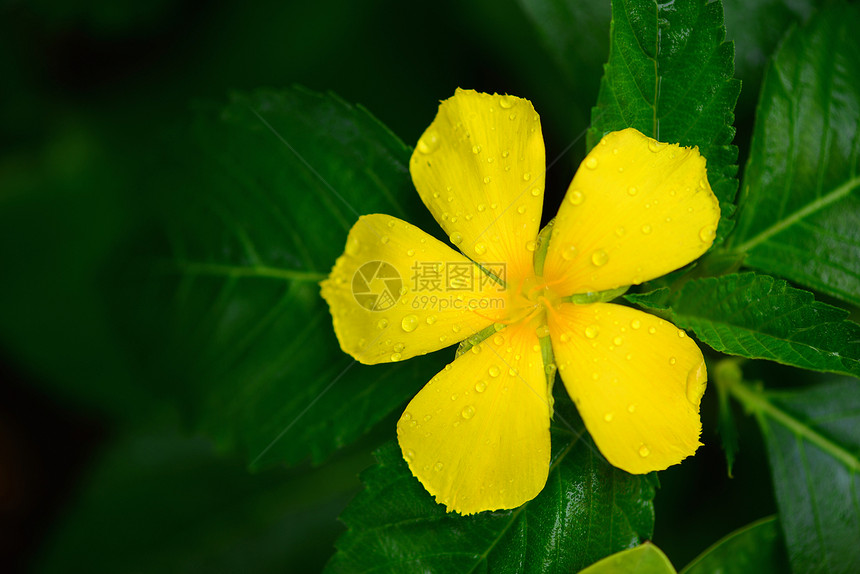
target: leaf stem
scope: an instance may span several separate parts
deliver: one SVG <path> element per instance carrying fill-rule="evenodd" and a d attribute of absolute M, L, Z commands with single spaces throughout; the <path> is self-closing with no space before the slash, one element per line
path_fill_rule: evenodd
<path fill-rule="evenodd" d="M 772 402 L 765 391 L 754 388 L 733 377 L 726 377 L 717 383 L 723 385 L 728 392 L 749 411 L 759 416 L 767 416 L 785 427 L 797 436 L 802 438 L 817 446 L 822 450 L 839 461 L 850 470 L 854 472 L 860 472 L 860 460 L 853 454 L 818 432 L 810 426 L 781 409 Z"/>

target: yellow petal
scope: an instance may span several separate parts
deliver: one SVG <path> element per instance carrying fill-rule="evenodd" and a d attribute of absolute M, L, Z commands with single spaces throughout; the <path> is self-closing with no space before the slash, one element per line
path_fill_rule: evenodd
<path fill-rule="evenodd" d="M 544 277 L 554 282 L 553 288 L 564 295 L 607 290 L 626 285 L 637 284 L 666 274 L 691 262 L 708 250 L 713 241 L 720 214 L 718 202 L 707 181 L 705 161 L 697 149 L 659 143 L 631 128 L 606 135 L 588 155 L 577 171 L 556 218 L 544 268 Z"/>
<path fill-rule="evenodd" d="M 419 140 L 410 162 L 410 169 L 414 183 L 423 201 L 456 246 L 472 260 L 484 263 L 507 263 L 507 275 L 520 280 L 532 271 L 534 244 L 540 223 L 544 188 L 545 154 L 539 117 L 529 101 L 511 96 L 491 95 L 458 89 L 455 96 L 441 103 L 437 116 Z"/>
<path fill-rule="evenodd" d="M 425 386 L 408 405 L 397 426 L 398 439 L 405 458 L 412 472 L 432 495 L 450 511 L 468 514 L 489 510 L 514 508 L 534 498 L 546 483 L 550 462 L 550 418 L 545 375 L 537 337 L 533 328 L 520 324 L 502 330 L 459 357 Z"/>
<path fill-rule="evenodd" d="M 559 372 L 589 431 L 601 452 L 611 464 L 628 472 L 638 474 L 664 469 L 694 454 L 699 445 L 701 427 L 699 407 L 707 376 L 703 357 L 697 345 L 680 330 L 670 323 L 647 313 L 613 304 L 576 305 L 568 303 L 559 306 L 548 315 L 553 348 Z"/>
<path fill-rule="evenodd" d="M 349 233 L 344 254 L 337 261 L 328 279 L 321 283 L 322 295 L 329 304 L 337 337 L 343 350 L 362 363 L 372 364 L 402 360 L 437 350 L 461 341 L 493 323 L 504 312 L 504 290 L 461 254 L 411 224 L 387 215 L 375 214 L 361 217 Z"/>

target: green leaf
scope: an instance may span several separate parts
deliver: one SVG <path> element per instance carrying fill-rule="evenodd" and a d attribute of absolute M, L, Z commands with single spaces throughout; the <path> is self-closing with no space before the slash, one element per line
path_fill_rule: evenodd
<path fill-rule="evenodd" d="M 588 136 L 589 150 L 607 132 L 633 127 L 648 136 L 662 141 L 697 147 L 707 160 L 708 179 L 724 213 L 719 236 L 724 236 L 737 188 L 737 148 L 731 145 L 735 132 L 733 111 L 740 89 L 740 83 L 733 79 L 733 44 L 725 42 L 722 7 L 719 1 L 694 0 L 659 4 L 651 0 L 614 0 L 612 4 L 612 22 L 610 40 L 610 52 Z"/>
<path fill-rule="evenodd" d="M 288 564 L 294 571 L 311 572 L 320 570 L 339 531 L 335 518 L 359 485 L 354 474 L 367 462 L 368 454 L 344 458 L 319 469 L 277 470 L 254 476 L 248 474 L 243 459 L 217 453 L 208 441 L 198 438 L 186 438 L 170 430 L 158 429 L 129 434 L 113 442 L 88 473 L 87 482 L 57 522 L 39 554 L 37 573 L 85 572 L 91 574 L 126 572 L 231 572 L 278 573 Z"/>
<path fill-rule="evenodd" d="M 749 410 L 755 413 L 766 442 L 779 513 L 792 570 L 797 574 L 812 572 L 847 574 L 857 572 L 860 567 L 860 477 L 860 388 L 857 381 L 852 379 L 791 393 L 769 393 L 738 384 L 731 387 L 730 392 Z"/>
<path fill-rule="evenodd" d="M 716 572 L 723 574 L 782 574 L 789 571 L 786 552 L 776 517 L 771 516 L 749 524 L 731 533 L 714 544 L 681 570 L 681 574 L 712 574 Z"/>
<path fill-rule="evenodd" d="M 445 506 L 436 504 L 409 470 L 395 441 L 383 446 L 376 454 L 379 464 L 361 475 L 366 488 L 351 502 L 341 518 L 349 529 L 336 544 L 338 551 L 328 566 L 327 572 L 365 572 L 386 573 L 433 572 L 437 574 L 460 572 L 520 573 L 524 572 L 567 573 L 580 569 L 611 553 L 634 546 L 652 536 L 654 481 L 651 476 L 634 476 L 614 468 L 598 454 L 579 421 L 572 427 L 559 424 L 564 420 L 576 420 L 574 407 L 563 391 L 556 394 L 556 414 L 552 437 L 553 457 L 547 485 L 535 499 L 516 509 L 462 516 L 445 512 Z"/>
<path fill-rule="evenodd" d="M 860 45 L 855 38 L 860 21 L 860 6 L 837 3 L 817 14 L 806 26 L 789 33 L 765 74 L 748 163 L 745 171 L 736 228 L 729 248 L 745 256 L 745 265 L 775 274 L 855 304 L 860 304 L 860 177 Z"/>
<path fill-rule="evenodd" d="M 627 299 L 650 309 L 667 311 L 672 321 L 679 327 L 692 330 L 701 341 L 720 352 L 755 359 L 764 359 L 806 369 L 860 376 L 860 325 L 848 320 L 848 311 L 816 301 L 811 293 L 791 287 L 784 281 L 751 272 L 689 281 L 674 295 L 666 288 L 643 295 L 628 295 Z"/>
<path fill-rule="evenodd" d="M 164 383 L 164 391 L 180 398 L 196 428 L 214 437 L 223 445 L 245 451 L 252 466 L 283 461 L 293 464 L 309 456 L 317 463 L 334 450 L 351 442 L 400 406 L 441 367 L 434 356 L 391 365 L 363 366 L 341 351 L 333 332 L 329 310 L 319 294 L 319 284 L 343 250 L 347 233 L 360 214 L 383 211 L 421 225 L 430 219 L 413 189 L 407 167 L 409 149 L 366 112 L 334 97 L 294 89 L 235 96 L 226 107 L 201 110 L 196 125 L 196 148 L 204 151 L 200 159 L 187 158 L 193 178 L 169 182 L 166 216 L 168 244 L 156 249 L 149 272 L 139 271 L 135 258 L 130 279 L 136 279 L 122 308 L 126 313 L 141 310 L 132 327 L 139 351 L 150 365 L 161 357 L 151 376 Z"/>
<path fill-rule="evenodd" d="M 620 572 L 640 574 L 676 574 L 676 570 L 663 552 L 652 544 L 647 542 L 638 547 L 622 551 L 603 559 L 589 567 L 580 571 L 580 574 L 616 574 Z"/>

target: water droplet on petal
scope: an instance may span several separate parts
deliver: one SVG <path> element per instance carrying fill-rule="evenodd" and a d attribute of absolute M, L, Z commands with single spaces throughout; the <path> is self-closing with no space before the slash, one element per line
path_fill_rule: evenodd
<path fill-rule="evenodd" d="M 415 252 L 415 250 L 414 249 L 410 249 L 408 250 L 407 251 L 407 256 L 414 256 Z"/>
<path fill-rule="evenodd" d="M 491 182 L 491 178 L 489 176 L 485 176 L 483 179 L 483 181 L 485 184 L 489 184 Z"/>
<path fill-rule="evenodd" d="M 594 157 L 590 157 L 586 160 L 585 165 L 586 167 L 593 170 L 597 168 L 598 164 L 598 160 Z"/>
<path fill-rule="evenodd" d="M 542 191 L 540 187 L 533 187 L 531 190 L 531 195 L 535 197 L 537 197 L 541 195 Z"/>
<path fill-rule="evenodd" d="M 631 327 L 634 329 L 639 329 L 641 325 L 641 322 L 637 319 L 635 319 L 631 321 Z"/>
<path fill-rule="evenodd" d="M 461 416 L 465 419 L 470 419 L 474 416 L 475 412 L 475 410 L 473 406 L 469 405 L 469 406 L 464 407 L 461 412 Z"/>
<path fill-rule="evenodd" d="M 394 345 L 393 350 L 398 353 L 403 351 L 405 347 L 405 344 L 403 343 L 398 343 Z"/>
<path fill-rule="evenodd" d="M 450 235 L 450 241 L 455 245 L 459 245 L 463 240 L 462 234 L 459 233 L 459 232 L 455 232 Z"/>
<path fill-rule="evenodd" d="M 396 362 L 400 360 L 401 360 L 401 354 L 399 353 L 394 353 L 390 356 L 390 360 L 393 362 Z"/>
<path fill-rule="evenodd" d="M 411 462 L 414 458 L 415 454 L 413 450 L 409 449 L 406 449 L 403 454 L 404 458 L 407 462 Z"/>
<path fill-rule="evenodd" d="M 476 383 L 475 387 L 475 391 L 479 393 L 483 393 L 486 389 L 487 387 L 487 382 L 483 380 Z"/>
<path fill-rule="evenodd" d="M 651 233 L 652 229 L 650 225 L 646 224 L 647 225 L 643 225 L 641 228 L 642 233 L 647 235 Z"/>
<path fill-rule="evenodd" d="M 597 250 L 592 254 L 591 258 L 592 264 L 599 267 L 604 265 L 608 262 L 609 258 L 608 254 L 603 250 Z"/>
<path fill-rule="evenodd" d="M 486 205 L 484 204 L 478 204 L 477 207 L 477 211 L 480 212 L 484 212 L 486 209 Z"/>
<path fill-rule="evenodd" d="M 648 330 L 650 334 L 655 334 L 656 332 L 656 328 L 654 326 L 650 326 Z"/>
<path fill-rule="evenodd" d="M 684 338 L 686 337 L 686 333 L 684 330 L 680 329 L 678 329 L 677 334 L 679 338 Z"/>
<path fill-rule="evenodd" d="M 714 226 L 709 225 L 702 228 L 699 233 L 699 236 L 702 242 L 708 243 L 711 242 L 715 238 L 716 230 Z"/>
<path fill-rule="evenodd" d="M 536 333 L 537 337 L 542 338 L 548 336 L 550 333 L 548 326 L 544 324 L 545 325 L 541 325 L 536 328 Z"/>
<path fill-rule="evenodd" d="M 356 255 L 360 250 L 360 242 L 355 238 L 350 238 L 347 243 L 345 250 L 347 254 L 352 255 Z"/>
<path fill-rule="evenodd" d="M 568 247 L 562 249 L 562 258 L 567 261 L 573 260 L 575 256 L 576 250 L 575 246 L 571 245 L 566 246 Z"/>
<path fill-rule="evenodd" d="M 557 368 L 555 364 L 554 363 L 550 363 L 546 365 L 545 369 L 544 369 L 546 374 L 551 375 L 555 372 L 556 372 Z"/>
<path fill-rule="evenodd" d="M 585 330 L 585 334 L 587 338 L 593 339 L 597 337 L 599 333 L 599 327 L 596 325 L 589 325 Z"/>
<path fill-rule="evenodd" d="M 411 314 L 404 317 L 401 322 L 401 328 L 406 332 L 412 332 L 418 327 L 419 320 L 416 314 Z"/>
<path fill-rule="evenodd" d="M 477 355 L 478 353 L 479 355 L 482 350 L 482 346 L 479 344 L 477 345 L 473 345 L 471 348 L 472 353 Z"/>
<path fill-rule="evenodd" d="M 628 405 L 627 409 L 629 413 L 634 413 L 636 409 L 636 405 L 631 403 L 631 404 Z"/>
<path fill-rule="evenodd" d="M 566 333 L 562 333 L 559 338 L 561 342 L 569 342 L 570 338 L 570 336 Z"/>
<path fill-rule="evenodd" d="M 623 342 L 623 338 L 619 336 L 618 336 L 613 339 L 614 346 L 620 346 Z"/>
<path fill-rule="evenodd" d="M 568 193 L 568 201 L 573 205 L 579 205 L 583 203 L 584 199 L 584 195 L 581 191 L 577 190 L 573 190 Z"/>
<path fill-rule="evenodd" d="M 537 245 L 535 241 L 528 241 L 526 244 L 526 248 L 527 250 L 532 252 L 536 250 Z"/>
<path fill-rule="evenodd" d="M 384 318 L 380 319 L 377 323 L 377 327 L 380 329 L 385 329 L 389 324 L 388 320 Z"/>
<path fill-rule="evenodd" d="M 639 448 L 639 455 L 644 458 L 650 455 L 650 450 L 647 446 L 643 445 Z"/>
<path fill-rule="evenodd" d="M 440 472 L 444 467 L 443 463 L 442 462 L 438 462 L 434 465 L 434 469 L 436 472 Z"/>
<path fill-rule="evenodd" d="M 686 396 L 689 402 L 698 407 L 705 390 L 706 384 L 706 367 L 704 361 L 697 366 L 690 370 L 687 376 L 686 389 Z"/>
<path fill-rule="evenodd" d="M 475 251 L 478 255 L 482 255 L 486 252 L 487 248 L 485 244 L 483 243 L 477 243 L 475 246 Z"/>
<path fill-rule="evenodd" d="M 488 374 L 492 377 L 497 377 L 499 376 L 501 372 L 498 366 L 494 365 L 488 369 Z"/>
<path fill-rule="evenodd" d="M 525 172 L 522 177 L 524 181 L 528 181 L 531 179 L 531 175 L 529 172 Z"/>
<path fill-rule="evenodd" d="M 604 415 L 604 419 L 607 423 L 612 421 L 614 417 L 614 414 L 610 412 Z"/>
<path fill-rule="evenodd" d="M 670 357 L 669 360 L 669 364 L 673 366 L 677 363 L 677 359 L 674 357 Z"/>
<path fill-rule="evenodd" d="M 435 323 L 437 319 L 438 318 L 434 315 L 429 315 L 425 320 L 428 325 L 431 325 Z"/>
<path fill-rule="evenodd" d="M 380 242 L 383 244 L 387 244 L 389 241 L 389 237 L 387 236 L 383 236 L 380 238 Z"/>
<path fill-rule="evenodd" d="M 627 232 L 623 226 L 620 226 L 615 229 L 615 232 L 616 236 L 621 237 Z"/>
<path fill-rule="evenodd" d="M 426 155 L 432 153 L 439 145 L 439 138 L 437 132 L 434 130 L 429 130 L 420 138 L 417 147 L 419 152 Z"/>
<path fill-rule="evenodd" d="M 628 194 L 631 196 L 635 196 L 638 192 L 637 188 L 633 186 L 632 186 L 628 188 Z"/>
<path fill-rule="evenodd" d="M 518 213 L 522 214 L 525 213 L 526 209 L 526 206 L 524 205 L 520 205 L 517 209 Z"/>
<path fill-rule="evenodd" d="M 499 104 L 501 108 L 508 109 L 512 108 L 515 102 L 515 100 L 510 96 L 502 96 L 499 100 Z"/>
<path fill-rule="evenodd" d="M 472 149 L 473 154 L 479 154 L 482 150 L 481 146 L 478 145 L 474 145 Z"/>
<path fill-rule="evenodd" d="M 503 345 L 505 340 L 504 336 L 500 334 L 496 334 L 493 339 L 493 343 L 498 346 Z"/>

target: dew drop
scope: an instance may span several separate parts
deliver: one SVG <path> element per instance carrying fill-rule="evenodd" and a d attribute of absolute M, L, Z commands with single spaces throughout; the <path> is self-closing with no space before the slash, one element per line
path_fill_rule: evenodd
<path fill-rule="evenodd" d="M 505 343 L 503 342 L 505 341 L 504 336 L 500 334 L 496 334 L 493 339 L 493 343 L 498 346 L 500 346 Z"/>
<path fill-rule="evenodd" d="M 499 376 L 501 372 L 498 366 L 494 365 L 488 369 L 488 374 L 492 377 L 497 377 Z"/>
<path fill-rule="evenodd" d="M 478 344 L 479 345 L 474 345 L 470 348 L 472 353 L 477 355 L 478 353 L 479 355 L 482 350 L 482 345 Z"/>
<path fill-rule="evenodd" d="M 656 332 L 656 328 L 654 326 L 650 326 L 648 330 L 650 334 L 655 334 Z"/>
<path fill-rule="evenodd" d="M 434 466 L 434 471 L 439 472 L 443 470 L 444 466 L 442 462 L 437 462 Z"/>
<path fill-rule="evenodd" d="M 345 250 L 347 254 L 352 255 L 357 255 L 360 250 L 360 244 L 357 238 L 350 238 L 347 243 Z"/>
<path fill-rule="evenodd" d="M 407 256 L 411 256 L 410 257 L 415 255 L 415 251 L 414 249 L 411 249 L 407 250 Z"/>
<path fill-rule="evenodd" d="M 532 252 L 536 250 L 537 245 L 535 241 L 528 241 L 525 246 L 528 251 Z"/>
<path fill-rule="evenodd" d="M 550 333 L 548 326 L 544 324 L 536 328 L 536 335 L 540 338 L 547 337 Z"/>
<path fill-rule="evenodd" d="M 651 233 L 652 229 L 650 225 L 646 224 L 647 225 L 643 225 L 641 228 L 642 233 L 647 235 Z"/>
<path fill-rule="evenodd" d="M 605 265 L 608 262 L 609 258 L 608 254 L 603 250 L 597 250 L 592 254 L 591 258 L 592 264 L 598 267 Z"/>
<path fill-rule="evenodd" d="M 474 145 L 472 149 L 473 154 L 479 154 L 482 150 L 481 146 L 478 145 Z"/>
<path fill-rule="evenodd" d="M 503 151 L 502 154 L 501 154 L 503 158 L 508 158 L 510 154 L 511 153 L 507 150 Z"/>
<path fill-rule="evenodd" d="M 410 421 L 412 417 L 411 413 L 407 412 L 404 412 L 402 419 L 407 422 Z"/>
<path fill-rule="evenodd" d="M 585 330 L 585 334 L 587 338 L 593 339 L 597 337 L 599 333 L 599 327 L 596 325 L 589 325 Z"/>
<path fill-rule="evenodd" d="M 666 144 L 661 143 L 654 140 L 653 140 L 649 142 L 649 150 L 655 153 L 659 152 L 662 148 L 666 146 Z"/>
<path fill-rule="evenodd" d="M 469 406 L 464 407 L 461 412 L 461 416 L 465 419 L 470 419 L 474 416 L 475 412 L 475 410 L 473 406 L 469 405 Z"/>
<path fill-rule="evenodd" d="M 636 409 L 636 405 L 632 403 L 628 405 L 627 410 L 630 413 L 634 413 Z"/>
<path fill-rule="evenodd" d="M 700 240 L 706 243 L 713 241 L 715 237 L 716 230 L 714 226 L 709 225 L 702 228 L 699 233 Z"/>
<path fill-rule="evenodd" d="M 484 204 L 478 204 L 477 207 L 477 211 L 480 212 L 484 212 L 486 209 L 486 205 Z"/>
<path fill-rule="evenodd" d="M 483 255 L 486 252 L 487 248 L 485 244 L 483 243 L 477 243 L 474 248 L 476 253 L 479 255 Z"/>
<path fill-rule="evenodd" d="M 489 184 L 491 182 L 491 178 L 489 176 L 485 176 L 483 179 L 483 181 L 485 184 Z"/>
<path fill-rule="evenodd" d="M 562 250 L 562 258 L 567 261 L 570 261 L 574 259 L 576 250 L 575 246 L 570 245 Z"/>
<path fill-rule="evenodd" d="M 406 332 L 410 332 L 414 331 L 417 327 L 419 323 L 419 318 L 415 314 L 411 314 L 404 317 L 401 322 L 401 328 Z"/>
<path fill-rule="evenodd" d="M 677 359 L 674 357 L 670 357 L 669 360 L 669 364 L 673 366 L 677 363 Z"/>
<path fill-rule="evenodd" d="M 509 370 L 509 374 L 510 376 L 514 376 L 518 375 L 518 370 L 514 368 L 510 368 Z"/>
<path fill-rule="evenodd" d="M 406 449 L 403 454 L 404 458 L 407 462 L 411 462 L 414 458 L 415 454 L 413 450 L 411 449 Z"/>
<path fill-rule="evenodd" d="M 546 365 L 545 369 L 544 369 L 546 374 L 551 375 L 556 372 L 557 368 L 555 364 L 554 363 L 550 363 Z"/>
<path fill-rule="evenodd" d="M 615 232 L 616 236 L 621 237 L 627 232 L 623 226 L 620 226 L 615 229 Z"/>
<path fill-rule="evenodd" d="M 680 329 L 678 329 L 677 334 L 679 338 L 684 338 L 686 337 L 686 333 L 684 330 Z"/>
<path fill-rule="evenodd" d="M 643 445 L 639 448 L 639 455 L 644 458 L 650 455 L 650 450 L 647 446 Z"/>
<path fill-rule="evenodd" d="M 400 353 L 394 353 L 390 356 L 390 360 L 393 362 L 396 362 L 402 359 L 400 358 L 402 357 Z"/>
<path fill-rule="evenodd" d="M 383 236 L 380 238 L 380 242 L 383 244 L 387 244 L 389 241 L 389 237 L 387 236 Z"/>
<path fill-rule="evenodd" d="M 459 233 L 459 232 L 455 232 L 451 234 L 449 238 L 451 242 L 455 245 L 459 245 L 463 240 L 462 234 Z"/>
<path fill-rule="evenodd" d="M 561 342 L 567 342 L 570 340 L 570 336 L 566 333 L 562 333 L 559 337 Z"/>
<path fill-rule="evenodd" d="M 526 206 L 524 205 L 520 205 L 517 209 L 518 213 L 523 214 L 524 214 L 526 210 Z"/>
<path fill-rule="evenodd" d="M 586 167 L 593 170 L 597 168 L 598 164 L 598 160 L 594 157 L 590 157 L 586 160 L 585 165 Z"/>
<path fill-rule="evenodd" d="M 618 336 L 613 339 L 614 346 L 620 346 L 623 342 L 623 338 L 619 336 Z"/>
<path fill-rule="evenodd" d="M 631 196 L 635 196 L 638 192 L 637 188 L 633 186 L 632 186 L 628 188 L 628 194 Z"/>
<path fill-rule="evenodd" d="M 703 362 L 696 367 L 690 370 L 687 376 L 686 389 L 686 397 L 690 403 L 698 407 L 705 390 L 707 377 L 705 363 Z"/>
<path fill-rule="evenodd" d="M 384 318 L 380 319 L 377 323 L 377 327 L 380 329 L 385 329 L 389 324 L 388 320 Z"/>
<path fill-rule="evenodd" d="M 483 380 L 476 383 L 475 387 L 475 391 L 479 393 L 483 393 L 486 389 L 487 387 L 487 382 Z"/>
<path fill-rule="evenodd" d="M 514 106 L 514 101 L 512 97 L 508 96 L 502 96 L 499 101 L 500 107 L 504 109 L 510 109 Z"/>
<path fill-rule="evenodd" d="M 430 154 L 438 148 L 439 144 L 439 135 L 433 130 L 426 132 L 419 140 L 417 147 L 419 152 L 426 155 Z"/>
<path fill-rule="evenodd" d="M 614 417 L 614 414 L 611 412 L 604 414 L 604 420 L 608 423 L 612 421 Z"/>
<path fill-rule="evenodd" d="M 573 205 L 579 205 L 583 203 L 584 199 L 584 195 L 581 191 L 577 190 L 571 190 L 568 195 L 568 201 Z"/>
<path fill-rule="evenodd" d="M 540 196 L 541 192 L 541 188 L 539 187 L 533 187 L 531 190 L 531 195 L 535 197 L 536 197 Z"/>
<path fill-rule="evenodd" d="M 522 176 L 522 177 L 524 181 L 528 181 L 531 179 L 531 175 L 529 172 L 525 172 Z"/>
<path fill-rule="evenodd" d="M 394 345 L 393 350 L 398 353 L 403 351 L 405 347 L 405 344 L 401 343 L 398 343 Z"/>
<path fill-rule="evenodd" d="M 437 316 L 435 315 L 429 315 L 425 320 L 428 325 L 430 325 L 434 324 L 437 320 Z"/>

